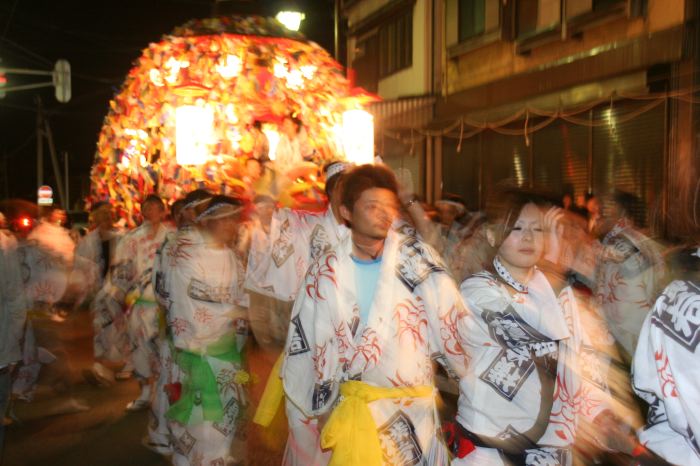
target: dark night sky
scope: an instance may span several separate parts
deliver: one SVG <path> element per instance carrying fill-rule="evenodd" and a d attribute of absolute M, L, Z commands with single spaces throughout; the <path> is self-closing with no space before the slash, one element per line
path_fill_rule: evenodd
<path fill-rule="evenodd" d="M 132 63 L 149 44 L 190 19 L 211 17 L 214 7 L 214 0 L 0 0 L 0 66 L 50 70 L 58 58 L 70 61 L 72 73 L 72 99 L 67 105 L 56 102 L 53 88 L 8 93 L 0 102 L 0 157 L 7 157 L 7 177 L 0 163 L 0 197 L 22 197 L 36 200 L 36 129 L 35 96 L 40 96 L 48 112 L 57 151 L 70 153 L 71 191 L 72 204 L 89 183 L 88 176 L 103 118 L 107 114 L 109 100 L 118 90 Z M 292 2 L 307 14 L 301 31 L 332 53 L 333 47 L 333 0 L 299 0 Z M 259 13 L 271 16 L 284 4 L 293 5 L 283 0 L 238 0 L 218 3 L 219 13 Z M 46 81 L 49 77 L 8 75 L 8 86 Z M 45 183 L 55 185 L 47 146 L 45 147 Z"/>

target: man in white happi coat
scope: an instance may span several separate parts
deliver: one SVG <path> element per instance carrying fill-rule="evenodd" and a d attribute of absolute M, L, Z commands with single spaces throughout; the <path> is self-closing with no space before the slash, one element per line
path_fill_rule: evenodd
<path fill-rule="evenodd" d="M 387 168 L 365 165 L 352 170 L 344 180 L 341 214 L 352 230 L 338 245 L 321 255 L 310 267 L 295 304 L 286 347 L 286 357 L 283 369 L 284 389 L 289 402 L 305 415 L 308 431 L 323 429 L 319 440 L 311 435 L 297 438 L 292 457 L 286 456 L 285 464 L 377 465 L 446 465 L 449 461 L 440 436 L 436 413 L 433 362 L 438 361 L 460 371 L 467 364 L 456 330 L 456 322 L 466 312 L 456 286 L 436 252 L 423 242 L 390 230 L 398 212 L 397 181 Z"/>
<path fill-rule="evenodd" d="M 683 279 L 674 281 L 664 289 L 644 322 L 633 362 L 633 379 L 635 392 L 649 404 L 647 424 L 639 433 L 639 438 L 645 448 L 660 456 L 669 463 L 686 466 L 700 466 L 700 247 L 682 251 L 687 257 L 686 261 L 692 263 L 692 272 Z"/>
<path fill-rule="evenodd" d="M 131 344 L 131 352 L 130 359 L 141 388 L 141 392 L 137 399 L 129 403 L 125 409 L 135 411 L 146 409 L 150 404 L 153 367 L 157 362 L 155 337 L 158 333 L 158 311 L 151 279 L 151 275 L 156 251 L 163 242 L 171 227 L 163 223 L 166 212 L 164 203 L 158 196 L 150 194 L 141 205 L 143 223 L 123 237 L 118 246 L 118 255 L 115 266 L 115 273 L 117 277 L 113 282 L 121 299 L 116 300 L 122 303 L 127 313 L 127 330 Z"/>
<path fill-rule="evenodd" d="M 173 348 L 174 369 L 172 382 L 169 387 L 170 407 L 167 412 L 174 447 L 173 462 L 176 466 L 207 464 L 237 464 L 246 457 L 243 442 L 234 442 L 241 429 L 247 405 L 247 399 L 244 387 L 249 375 L 243 370 L 242 350 L 247 332 L 245 313 L 238 303 L 242 295 L 238 278 L 242 271 L 238 260 L 231 246 L 235 241 L 243 208 L 242 202 L 223 196 L 215 196 L 197 217 L 197 234 L 189 234 L 186 241 L 179 234 L 171 254 L 165 260 L 172 259 L 163 284 L 167 290 L 167 325 Z"/>

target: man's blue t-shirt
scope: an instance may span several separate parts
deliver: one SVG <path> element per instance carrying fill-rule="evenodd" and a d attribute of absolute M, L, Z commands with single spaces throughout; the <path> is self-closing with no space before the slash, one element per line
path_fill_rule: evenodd
<path fill-rule="evenodd" d="M 356 290 L 361 322 L 366 325 L 368 319 L 370 310 L 376 290 L 380 271 L 382 258 L 380 257 L 373 260 L 364 260 L 351 256 L 354 264 Z"/>

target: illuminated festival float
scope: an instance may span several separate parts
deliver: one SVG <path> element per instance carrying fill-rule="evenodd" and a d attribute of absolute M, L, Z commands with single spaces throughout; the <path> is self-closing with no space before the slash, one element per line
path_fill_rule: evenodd
<path fill-rule="evenodd" d="M 343 158 L 360 164 L 373 161 L 373 119 L 361 106 L 376 97 L 352 87 L 339 64 L 320 46 L 287 29 L 275 20 L 257 17 L 225 17 L 191 21 L 146 48 L 129 73 L 119 93 L 113 98 L 98 139 L 96 156 L 91 174 L 91 192 L 86 204 L 109 199 L 122 219 L 133 226 L 140 202 L 153 191 L 170 202 L 196 188 L 207 188 L 214 192 L 233 195 L 245 193 L 245 161 L 251 158 L 274 160 L 285 117 L 293 116 L 301 121 L 309 151 L 299 177 L 285 186 L 287 203 L 294 201 L 289 194 L 316 197 L 323 187 L 309 166 L 318 167 L 330 159 Z"/>

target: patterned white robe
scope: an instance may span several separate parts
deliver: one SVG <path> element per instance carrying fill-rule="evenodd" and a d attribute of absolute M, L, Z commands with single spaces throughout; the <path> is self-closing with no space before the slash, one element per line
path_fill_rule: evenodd
<path fill-rule="evenodd" d="M 649 404 L 647 424 L 639 433 L 639 440 L 649 449 L 671 463 L 686 466 L 700 466 L 700 286 L 697 282 L 677 280 L 668 285 L 658 299 L 644 322 L 633 362 L 634 391 Z"/>
<path fill-rule="evenodd" d="M 471 312 L 458 323 L 459 332 L 466 341 L 465 350 L 471 360 L 467 376 L 460 381 L 460 394 L 457 421 L 470 432 L 479 436 L 512 442 L 535 426 L 538 418 L 544 429 L 529 435 L 540 435 L 532 441 L 538 448 L 526 449 L 524 462 L 528 465 L 571 465 L 573 456 L 571 450 L 581 418 L 592 420 L 607 407 L 609 398 L 605 378 L 606 365 L 596 350 L 596 343 L 611 339 L 601 322 L 581 313 L 574 293 L 570 287 L 563 288 L 558 300 L 542 272 L 536 270 L 524 293 L 511 288 L 494 273 L 483 271 L 464 281 L 461 286 L 462 295 Z M 478 447 L 464 458 L 454 460 L 452 465 L 505 465 L 497 449 Z M 549 384 L 536 365 L 536 358 L 546 358 L 552 370 L 548 396 L 540 394 Z"/>
<path fill-rule="evenodd" d="M 119 289 L 119 295 L 124 297 L 119 302 L 125 302 L 127 295 L 133 294 L 136 301 L 127 310 L 127 329 L 132 349 L 131 358 L 136 374 L 146 379 L 153 375 L 153 368 L 157 363 L 155 343 L 154 339 L 158 333 L 158 315 L 151 277 L 156 251 L 160 247 L 171 228 L 164 224 L 160 224 L 158 230 L 151 235 L 151 226 L 145 223 L 125 235 L 119 242 L 115 259 L 115 269 L 119 279 L 113 282 Z"/>
<path fill-rule="evenodd" d="M 596 296 L 613 335 L 630 357 L 634 354 L 642 324 L 652 306 L 658 290 L 659 282 L 663 277 L 664 269 L 654 241 L 633 229 L 631 224 L 623 219 L 603 239 L 597 274 Z"/>
<path fill-rule="evenodd" d="M 42 221 L 28 236 L 26 241 L 18 247 L 18 252 L 22 268 L 24 282 L 28 299 L 36 305 L 41 304 L 52 305 L 58 302 L 63 297 L 68 285 L 69 275 L 73 265 L 75 246 L 66 229 L 48 222 Z"/>
<path fill-rule="evenodd" d="M 102 239 L 98 230 L 96 228 L 81 239 L 76 248 L 74 266 L 71 274 L 70 281 L 71 286 L 80 294 L 76 297 L 78 305 L 87 299 L 94 297 L 99 290 L 103 287 L 108 271 L 105 270 L 106 264 L 102 255 Z M 110 257 L 114 257 L 117 243 L 121 237 L 117 231 L 111 231 L 108 237 Z"/>
<path fill-rule="evenodd" d="M 350 231 L 344 226 L 338 224 L 330 208 L 323 213 L 315 213 L 284 208 L 276 211 L 273 215 L 268 235 L 260 228 L 255 230 L 250 250 L 245 285 L 247 289 L 284 301 L 293 301 L 296 297 L 308 266 L 322 254 L 337 244 Z"/>
<path fill-rule="evenodd" d="M 162 281 L 157 285 L 158 293 L 168 303 L 167 322 L 174 349 L 200 353 L 223 336 L 235 331 L 239 352 L 244 346 L 247 333 L 247 324 L 245 313 L 237 304 L 242 295 L 238 278 L 243 271 L 232 249 L 213 249 L 206 246 L 201 235 L 193 229 L 177 235 L 174 242 L 163 251 L 162 257 L 167 266 L 160 271 Z M 225 361 L 209 356 L 204 356 L 214 372 L 224 412 L 224 420 L 220 423 L 203 420 L 201 407 L 195 406 L 188 424 L 184 425 L 172 420 L 168 421 L 174 448 L 173 465 L 226 465 L 232 459 L 241 461 L 246 453 L 240 441 L 230 450 L 235 438 L 242 435 L 241 429 L 248 402 L 244 387 L 245 373 L 241 364 Z M 174 366 L 170 376 L 173 383 L 184 383 L 185 375 L 177 368 L 177 363 L 170 361 Z"/>
<path fill-rule="evenodd" d="M 344 381 L 352 379 L 382 387 L 434 385 L 433 360 L 454 368 L 465 368 L 466 362 L 456 330 L 457 321 L 466 312 L 456 286 L 435 251 L 418 240 L 390 231 L 386 241 L 375 295 L 366 325 L 360 324 L 354 267 L 351 257 L 352 242 L 349 236 L 311 265 L 295 305 L 287 342 L 283 377 L 286 396 L 296 408 L 311 418 L 330 411 L 338 399 L 339 387 Z M 439 438 L 435 412 L 435 399 L 376 400 L 368 405 L 376 423 L 386 465 L 433 465 L 446 464 L 444 445 Z M 319 445 L 306 445 L 307 450 L 319 449 Z"/>

